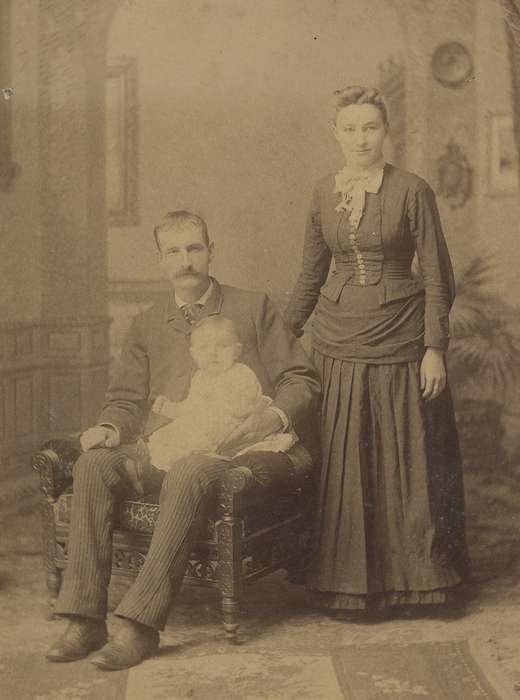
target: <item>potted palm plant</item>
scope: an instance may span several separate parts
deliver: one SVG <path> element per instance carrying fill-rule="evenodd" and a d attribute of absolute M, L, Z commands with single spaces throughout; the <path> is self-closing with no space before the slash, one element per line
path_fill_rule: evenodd
<path fill-rule="evenodd" d="M 448 365 L 455 403 L 460 440 L 464 456 L 472 460 L 494 456 L 503 457 L 502 443 L 503 431 L 502 418 L 504 407 L 516 397 L 520 375 L 520 313 L 504 301 L 493 289 L 493 281 L 497 279 L 497 270 L 490 260 L 478 257 L 471 261 L 457 281 L 457 294 L 450 317 L 451 341 L 448 356 Z"/>

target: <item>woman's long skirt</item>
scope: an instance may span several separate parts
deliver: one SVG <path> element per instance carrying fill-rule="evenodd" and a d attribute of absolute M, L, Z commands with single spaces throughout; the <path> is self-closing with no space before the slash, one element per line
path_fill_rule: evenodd
<path fill-rule="evenodd" d="M 318 604 L 331 608 L 360 609 L 392 605 L 445 602 L 450 590 L 462 581 L 467 568 L 464 522 L 464 501 L 461 462 L 451 397 L 448 388 L 435 400 L 426 403 L 421 397 L 419 363 L 371 364 L 333 359 L 314 351 L 314 359 L 323 381 L 322 438 L 323 455 L 314 558 L 309 583 Z"/>

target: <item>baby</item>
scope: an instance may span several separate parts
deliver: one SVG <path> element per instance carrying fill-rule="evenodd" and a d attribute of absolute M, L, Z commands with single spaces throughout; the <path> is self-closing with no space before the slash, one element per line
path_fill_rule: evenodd
<path fill-rule="evenodd" d="M 160 395 L 151 409 L 155 412 L 174 419 L 151 434 L 148 443 L 151 464 L 161 470 L 168 471 L 176 460 L 194 453 L 214 454 L 219 456 L 230 457 L 254 450 L 282 452 L 289 449 L 298 440 L 294 432 L 275 433 L 260 442 L 250 445 L 243 445 L 231 455 L 220 449 L 223 442 L 242 422 L 256 411 L 268 407 L 272 400 L 263 394 L 260 384 L 254 372 L 246 365 L 237 361 L 242 349 L 232 322 L 220 315 L 204 318 L 192 328 L 190 352 L 198 368 L 192 379 L 188 395 L 184 401 L 175 403 Z"/>

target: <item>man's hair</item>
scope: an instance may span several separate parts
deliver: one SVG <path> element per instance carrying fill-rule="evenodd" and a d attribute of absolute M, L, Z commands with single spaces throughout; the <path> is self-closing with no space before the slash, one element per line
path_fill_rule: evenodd
<path fill-rule="evenodd" d="M 378 89 L 364 86 L 350 86 L 333 92 L 336 114 L 345 107 L 357 104 L 370 104 L 374 106 L 380 111 L 384 124 L 388 125 L 389 121 L 388 116 L 388 111 L 382 94 Z"/>
<path fill-rule="evenodd" d="M 198 229 L 201 233 L 206 246 L 210 244 L 208 231 L 206 222 L 199 216 L 190 212 L 182 210 L 168 212 L 160 223 L 153 229 L 153 234 L 157 248 L 161 251 L 159 236 L 162 232 L 174 230 L 179 227 L 190 225 Z"/>
<path fill-rule="evenodd" d="M 223 329 L 232 339 L 234 343 L 240 344 L 240 342 L 233 321 L 221 315 L 206 316 L 192 326 L 191 337 L 199 331 Z"/>

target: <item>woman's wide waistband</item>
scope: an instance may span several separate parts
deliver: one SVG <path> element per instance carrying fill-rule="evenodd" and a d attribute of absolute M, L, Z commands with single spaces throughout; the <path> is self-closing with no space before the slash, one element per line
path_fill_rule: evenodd
<path fill-rule="evenodd" d="M 411 262 L 408 258 L 401 260 L 382 260 L 372 257 L 368 254 L 362 256 L 364 270 L 374 273 L 379 273 L 378 280 L 381 275 L 385 277 L 399 279 L 409 279 L 411 275 Z M 360 262 L 355 256 L 349 259 L 341 258 L 335 258 L 335 266 L 336 274 L 349 277 L 348 276 L 359 270 Z"/>
<path fill-rule="evenodd" d="M 351 285 L 364 287 L 378 285 L 380 302 L 382 304 L 395 300 L 412 296 L 422 292 L 423 288 L 422 284 L 414 278 L 409 267 L 405 270 L 394 268 L 390 270 L 385 269 L 378 272 L 366 271 L 362 278 L 354 267 L 350 270 L 336 270 L 321 289 L 321 295 L 333 302 L 338 302 L 344 287 Z"/>

